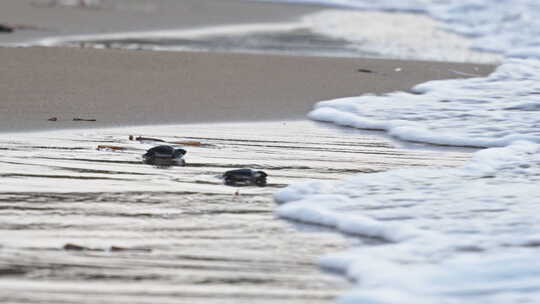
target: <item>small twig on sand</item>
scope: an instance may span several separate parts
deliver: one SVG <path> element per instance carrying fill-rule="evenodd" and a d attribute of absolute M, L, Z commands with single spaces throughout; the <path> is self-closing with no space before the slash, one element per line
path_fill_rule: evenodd
<path fill-rule="evenodd" d="M 141 136 L 133 137 L 133 135 L 129 135 L 129 140 L 146 141 L 150 141 L 165 142 L 165 140 L 159 139 L 158 138 L 144 137 Z"/>
<path fill-rule="evenodd" d="M 156 138 L 146 137 L 139 136 L 135 137 L 133 135 L 129 135 L 129 140 L 146 141 L 167 142 L 171 144 L 189 146 L 203 146 L 203 145 L 200 141 L 192 140 L 169 141 L 168 141 Z"/>
<path fill-rule="evenodd" d="M 202 143 L 200 141 L 190 140 L 187 140 L 183 141 L 177 141 L 171 142 L 169 143 L 181 145 L 194 146 L 202 146 Z"/>
<path fill-rule="evenodd" d="M 94 122 L 97 120 L 95 119 L 76 118 L 73 118 L 73 121 L 83 121 Z"/>
<path fill-rule="evenodd" d="M 368 69 L 360 68 L 356 70 L 358 71 L 356 72 L 367 73 L 374 73 L 374 71 Z"/>
<path fill-rule="evenodd" d="M 109 251 L 113 252 L 132 251 L 151 252 L 152 250 L 153 249 L 147 248 L 133 248 L 117 246 L 111 246 L 108 250 L 99 248 L 93 248 L 71 243 L 68 243 L 63 246 L 63 250 L 70 251 L 95 251 L 104 252 Z"/>
<path fill-rule="evenodd" d="M 97 150 L 112 150 L 114 151 L 123 150 L 127 149 L 125 147 L 109 145 L 98 145 L 97 148 Z"/>
<path fill-rule="evenodd" d="M 14 24 L 0 23 L 0 33 L 9 34 L 19 30 L 27 30 L 46 31 L 50 31 L 49 29 L 43 28 L 37 26 L 21 24 Z"/>

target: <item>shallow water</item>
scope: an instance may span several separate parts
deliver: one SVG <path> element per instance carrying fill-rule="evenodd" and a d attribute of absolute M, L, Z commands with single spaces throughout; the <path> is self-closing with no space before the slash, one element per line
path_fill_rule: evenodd
<path fill-rule="evenodd" d="M 301 24 L 294 23 L 290 25 L 256 24 L 249 26 L 231 26 L 231 31 L 224 30 L 224 26 L 199 30 L 140 32 L 104 35 L 100 34 L 81 36 L 47 38 L 22 44 L 26 46 L 38 45 L 51 46 L 64 46 L 92 48 L 106 48 L 136 50 L 169 51 L 191 51 L 253 53 L 312 56 L 361 57 L 382 57 L 375 52 L 360 51 L 345 39 L 335 38 L 319 34 L 312 31 L 307 27 Z"/>
<path fill-rule="evenodd" d="M 311 8 L 304 5 L 306 15 L 298 16 L 292 20 L 282 19 L 270 22 L 255 20 L 249 23 L 242 22 L 242 19 L 233 18 L 226 23 L 217 25 L 205 24 L 192 25 L 187 29 L 177 25 L 178 29 L 168 26 L 156 29 L 151 26 L 147 29 L 138 26 L 121 30 L 112 31 L 100 28 L 79 30 L 70 34 L 59 32 L 42 33 L 36 39 L 12 38 L 9 45 L 32 46 L 66 46 L 104 48 L 116 48 L 134 50 L 235 52 L 311 56 L 358 57 L 408 59 L 457 62 L 492 63 L 500 62 L 502 56 L 487 52 L 471 50 L 472 40 L 441 29 L 445 24 L 416 13 L 422 9 L 413 9 L 402 12 L 362 12 L 346 10 L 347 7 L 356 7 L 353 2 L 319 1 L 318 5 Z M 137 4 L 132 1 L 109 1 L 103 1 L 100 9 L 109 12 L 115 12 L 119 10 L 137 10 Z M 244 2 L 242 5 L 262 8 L 261 1 Z M 405 7 L 400 2 L 395 2 L 389 6 Z M 377 4 L 370 4 L 368 8 L 377 9 Z M 157 5 L 150 0 L 147 5 Z M 186 4 L 185 9 L 193 9 Z"/>
<path fill-rule="evenodd" d="M 458 166 L 471 156 L 467 151 L 429 151 L 423 146 L 405 150 L 399 143 L 362 132 L 303 121 L 286 122 L 189 125 L 1 134 L 0 183 L 0 300 L 5 303 L 173 303 L 331 303 L 348 285 L 343 279 L 318 270 L 317 259 L 320 255 L 341 250 L 355 244 L 377 244 L 376 240 L 335 235 L 321 227 L 285 222 L 274 217 L 272 193 L 286 185 L 307 179 L 339 179 L 352 173 L 384 171 L 393 168 L 413 167 L 433 165 Z M 183 140 L 200 141 L 201 146 L 185 146 L 187 165 L 182 167 L 155 167 L 141 163 L 141 153 L 157 143 L 130 141 L 128 135 L 142 135 L 173 142 Z M 227 169 L 249 167 L 263 170 L 269 174 L 267 187 L 231 187 L 223 185 L 219 176 Z M 120 146 L 125 150 L 96 150 L 98 145 Z M 63 250 L 66 244 L 85 246 L 86 250 Z"/>
<path fill-rule="evenodd" d="M 383 240 L 387 244 L 374 248 L 357 247 L 343 253 L 327 256 L 320 261 L 323 266 L 340 270 L 358 285 L 340 298 L 339 303 L 517 303 L 536 303 L 540 294 L 539 279 L 540 268 L 536 260 L 538 241 L 537 209 L 540 193 L 537 188 L 540 149 L 538 81 L 540 74 L 540 51 L 538 40 L 540 8 L 536 0 L 498 1 L 417 0 L 403 1 L 323 0 L 308 2 L 370 10 L 416 11 L 443 22 L 443 29 L 473 39 L 472 49 L 499 53 L 505 57 L 504 62 L 490 76 L 459 80 L 433 81 L 418 85 L 410 93 L 399 92 L 378 96 L 367 95 L 320 102 L 308 116 L 313 119 L 358 128 L 384 130 L 390 136 L 413 142 L 489 148 L 475 154 L 474 159 L 459 169 L 433 170 L 417 169 L 395 170 L 373 175 L 355 175 L 337 182 L 316 182 L 296 184 L 277 194 L 276 200 L 287 203 L 277 211 L 283 217 L 329 226 L 345 233 L 354 233 Z M 327 31 L 340 33 L 340 22 L 321 22 Z"/>

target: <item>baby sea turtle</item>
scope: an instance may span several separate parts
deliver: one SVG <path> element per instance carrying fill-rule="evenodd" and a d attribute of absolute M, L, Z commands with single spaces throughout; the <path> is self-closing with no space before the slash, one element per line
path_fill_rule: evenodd
<path fill-rule="evenodd" d="M 6 24 L 0 24 L 0 33 L 12 33 L 15 29 L 14 27 Z"/>
<path fill-rule="evenodd" d="M 148 164 L 169 166 L 177 164 L 184 165 L 185 163 L 183 157 L 187 152 L 186 150 L 179 148 L 175 148 L 171 146 L 167 145 L 162 145 L 151 148 L 143 155 L 143 162 Z"/>
<path fill-rule="evenodd" d="M 234 170 L 227 171 L 223 174 L 224 184 L 232 186 L 242 186 L 254 184 L 261 187 L 266 185 L 266 180 L 267 174 L 262 171 L 257 171 L 250 169 L 238 169 Z"/>

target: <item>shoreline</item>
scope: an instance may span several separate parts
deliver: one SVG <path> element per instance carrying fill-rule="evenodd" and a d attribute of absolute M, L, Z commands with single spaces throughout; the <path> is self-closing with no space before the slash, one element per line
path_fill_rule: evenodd
<path fill-rule="evenodd" d="M 94 7 L 80 7 L 64 5 L 48 5 L 54 0 L 3 0 L 0 6 L 0 22 L 6 24 L 23 25 L 22 29 L 7 35 L 0 35 L 0 43 L 14 43 L 54 36 L 82 35 L 100 33 L 113 33 L 131 31 L 167 30 L 189 29 L 210 26 L 238 24 L 248 24 L 260 22 L 271 23 L 294 21 L 300 16 L 323 10 L 323 6 L 299 5 L 290 5 L 281 3 L 259 2 L 248 2 L 241 0 L 154 0 L 102 0 L 100 6 Z"/>
<path fill-rule="evenodd" d="M 415 59 L 450 62 L 500 63 L 501 55 L 471 50 L 471 40 L 441 29 L 441 23 L 429 17 L 410 13 L 363 11 L 350 10 L 327 5 L 238 0 L 96 0 L 85 6 L 76 1 L 54 0 L 4 0 L 0 6 L 0 25 L 13 26 L 14 31 L 8 34 L 0 34 L 0 45 L 13 46 L 89 45 L 96 43 L 98 47 L 186 51 L 249 52 L 253 53 L 322 56 Z"/>

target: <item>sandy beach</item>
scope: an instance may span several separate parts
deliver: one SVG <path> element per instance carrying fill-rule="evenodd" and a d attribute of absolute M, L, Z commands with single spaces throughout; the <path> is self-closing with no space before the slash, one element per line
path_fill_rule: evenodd
<path fill-rule="evenodd" d="M 467 75 L 486 75 L 494 66 L 468 64 L 352 58 L 330 58 L 260 55 L 178 52 L 160 52 L 58 48 L 0 48 L 0 57 L 4 63 L 0 67 L 0 90 L 2 94 L 0 129 L 6 131 L 105 126 L 210 122 L 215 121 L 240 121 L 302 119 L 317 101 L 333 98 L 408 89 L 416 84 L 435 79 L 458 78 Z M 97 119 L 91 123 L 72 122 L 73 118 Z M 49 122 L 50 117 L 57 117 L 59 121 Z"/>
<path fill-rule="evenodd" d="M 0 233 L 10 236 L 0 242 L 0 301 L 17 303 L 330 303 L 350 285 L 342 278 L 318 269 L 317 257 L 356 244 L 373 244 L 378 240 L 343 236 L 319 227 L 275 219 L 272 193 L 285 186 L 306 179 L 337 180 L 352 174 L 384 171 L 394 168 L 461 165 L 470 155 L 470 150 L 450 150 L 396 142 L 378 133 L 358 131 L 307 121 L 305 116 L 318 100 L 405 90 L 428 80 L 489 75 L 495 65 L 399 60 L 205 52 L 163 52 L 57 47 L 0 48 L 0 144 L 5 153 L 0 159 Z M 323 8 L 315 6 L 291 5 L 225 0 L 102 1 L 103 6 L 91 8 L 51 5 L 51 1 L 10 0 L 0 3 L 0 23 L 25 25 L 31 27 L 0 36 L 0 43 L 20 42 L 43 37 L 138 30 L 192 28 L 213 25 L 287 22 Z M 168 141 L 195 140 L 208 145 L 188 148 L 188 166 L 161 168 L 141 164 L 140 155 L 153 144 L 128 141 L 131 134 L 162 138 Z M 225 170 L 248 166 L 269 172 L 269 187 L 225 187 L 219 177 Z M 103 143 L 125 147 L 122 151 L 98 151 L 95 147 Z M 85 246 L 89 250 L 64 250 L 67 242 Z M 120 246 L 126 250 L 111 253 L 110 246 Z"/>
<path fill-rule="evenodd" d="M 372 93 L 376 94 L 408 89 L 415 85 L 429 80 L 467 77 L 486 75 L 494 69 L 493 65 L 355 58 L 341 58 L 239 54 L 207 52 L 162 52 L 38 47 L 34 48 L 0 48 L 0 89 L 2 93 L 0 130 L 7 131 L 129 125 L 296 119 L 303 119 L 315 103 L 321 100 Z M 249 2 L 238 0 L 214 1 L 210 0 L 106 1 L 89 2 L 89 7 L 73 6 L 71 1 L 4 0 L 0 12 L 0 23 L 25 26 L 13 33 L 0 35 L 0 43 L 23 42 L 44 37 L 133 31 L 195 28 L 241 24 L 277 24 L 294 21 L 304 15 L 322 10 L 320 6 L 304 5 L 289 5 L 265 2 Z M 96 119 L 92 123 L 72 122 L 73 118 Z M 58 118 L 54 123 L 47 120 L 53 117 Z"/>

